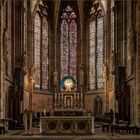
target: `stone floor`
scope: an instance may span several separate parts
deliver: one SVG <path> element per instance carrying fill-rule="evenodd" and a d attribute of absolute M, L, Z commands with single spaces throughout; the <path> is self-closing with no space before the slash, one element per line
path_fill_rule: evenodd
<path fill-rule="evenodd" d="M 116 133 L 116 131 L 113 135 L 111 132 L 102 132 L 101 127 L 95 129 L 95 134 L 93 135 L 77 135 L 79 136 L 73 135 L 47 135 L 43 136 L 45 135 L 40 135 L 39 132 L 39 128 L 33 128 L 32 134 L 34 135 L 28 136 L 30 135 L 25 135 L 25 131 L 23 130 L 9 130 L 9 132 L 4 134 L 1 134 L 0 136 L 0 140 L 27 140 L 25 139 L 32 140 L 113 140 L 111 139 L 118 140 L 140 140 L 140 135 L 124 133 Z"/>

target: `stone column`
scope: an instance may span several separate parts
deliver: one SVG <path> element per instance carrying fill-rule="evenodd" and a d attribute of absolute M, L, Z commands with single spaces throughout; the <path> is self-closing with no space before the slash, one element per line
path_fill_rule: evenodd
<path fill-rule="evenodd" d="M 3 3 L 4 2 L 0 1 L 0 20 L 1 18 L 0 23 L 0 118 L 4 118 L 4 105 L 5 107 L 4 102 L 4 69 L 3 56 L 3 52 L 4 54 L 3 49 Z"/>
<path fill-rule="evenodd" d="M 25 134 L 26 136 L 28 133 L 28 113 L 26 112 L 24 112 L 23 117 L 24 126 Z"/>
<path fill-rule="evenodd" d="M 94 116 L 92 116 L 92 120 L 91 133 L 94 134 L 95 134 L 94 125 Z"/>
<path fill-rule="evenodd" d="M 136 37 L 137 35 L 136 41 L 137 41 L 136 45 L 137 43 L 136 49 L 137 47 L 136 54 L 136 91 L 134 95 L 135 106 L 134 109 L 134 121 L 136 122 L 133 122 L 137 125 L 140 125 L 140 46 L 139 48 L 140 44 L 140 1 L 137 1 L 137 5 L 136 10 L 137 13 L 136 14 L 137 19 L 136 20 L 136 27 L 137 33 Z"/>
<path fill-rule="evenodd" d="M 29 112 L 29 135 L 32 135 L 32 120 L 33 112 Z"/>

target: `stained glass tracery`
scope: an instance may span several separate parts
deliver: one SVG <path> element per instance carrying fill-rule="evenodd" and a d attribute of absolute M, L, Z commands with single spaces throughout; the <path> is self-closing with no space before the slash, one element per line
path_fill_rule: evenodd
<path fill-rule="evenodd" d="M 40 49 L 41 45 L 40 47 L 41 35 L 41 29 L 40 31 L 41 25 L 41 20 L 39 14 L 36 14 L 35 18 L 35 22 L 33 23 L 35 23 L 34 28 L 34 59 L 35 73 L 35 87 L 39 87 L 40 85 L 40 80 L 41 82 L 40 77 L 41 79 L 40 71 L 41 67 L 40 66 L 40 61 L 41 63 L 40 58 Z"/>
<path fill-rule="evenodd" d="M 103 87 L 102 74 L 103 70 L 102 72 L 103 60 L 103 17 L 101 17 L 97 19 L 97 52 L 96 50 L 97 56 L 97 88 L 102 88 Z"/>
<path fill-rule="evenodd" d="M 35 82 L 34 86 L 37 88 L 43 89 L 47 89 L 48 85 L 48 22 L 46 17 L 44 16 L 45 17 L 40 17 L 38 13 L 36 13 L 34 24 L 34 59 L 35 75 Z"/>
<path fill-rule="evenodd" d="M 48 83 L 48 23 L 46 18 L 44 17 L 42 21 L 42 87 L 43 89 L 47 89 Z"/>
<path fill-rule="evenodd" d="M 61 79 L 62 79 L 66 76 L 72 76 L 76 81 L 76 75 L 77 59 L 77 24 L 75 20 L 77 16 L 76 15 L 72 8 L 68 5 L 62 14 L 61 19 L 62 17 L 61 30 Z"/>
<path fill-rule="evenodd" d="M 95 19 L 95 15 L 93 20 L 92 18 L 89 25 L 89 88 L 92 89 L 98 89 L 103 87 L 102 73 L 103 59 L 103 47 L 104 45 L 103 40 L 104 42 L 103 35 L 103 17 L 99 15 Z"/>
<path fill-rule="evenodd" d="M 95 21 L 91 21 L 90 24 L 90 33 L 89 31 L 90 37 L 90 43 L 89 46 L 90 44 L 89 53 L 90 51 L 89 58 L 89 77 L 90 89 L 95 89 Z"/>

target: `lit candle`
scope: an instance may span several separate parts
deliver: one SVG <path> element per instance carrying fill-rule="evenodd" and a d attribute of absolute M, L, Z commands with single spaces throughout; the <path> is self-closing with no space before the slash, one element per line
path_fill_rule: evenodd
<path fill-rule="evenodd" d="M 44 117 L 46 114 L 46 109 L 44 109 Z"/>

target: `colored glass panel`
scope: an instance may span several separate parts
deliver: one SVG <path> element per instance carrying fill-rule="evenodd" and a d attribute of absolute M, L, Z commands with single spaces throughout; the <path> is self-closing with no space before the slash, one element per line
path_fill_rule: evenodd
<path fill-rule="evenodd" d="M 40 82 L 41 78 L 40 80 L 41 76 L 40 69 L 41 69 L 40 64 L 41 60 L 40 59 L 40 47 L 41 43 L 40 45 L 41 37 L 41 29 L 40 31 L 41 25 L 40 16 L 37 14 L 36 13 L 34 24 L 35 22 L 34 29 L 34 59 L 35 73 L 35 87 L 39 87 L 40 86 Z"/>

